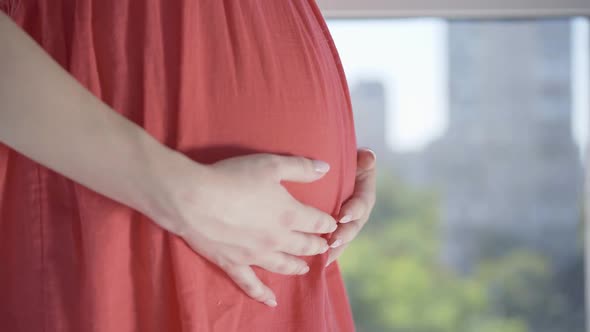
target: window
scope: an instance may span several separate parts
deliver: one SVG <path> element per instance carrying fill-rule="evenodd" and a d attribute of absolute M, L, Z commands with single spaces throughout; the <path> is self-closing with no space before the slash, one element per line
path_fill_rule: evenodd
<path fill-rule="evenodd" d="M 359 331 L 462 332 L 567 332 L 585 331 L 583 202 L 585 162 L 590 108 L 590 49 L 589 20 L 581 17 L 548 17 L 520 19 L 469 19 L 417 18 L 329 19 L 328 24 L 345 68 L 351 93 L 359 146 L 369 146 L 378 153 L 378 200 L 370 222 L 340 259 Z"/>

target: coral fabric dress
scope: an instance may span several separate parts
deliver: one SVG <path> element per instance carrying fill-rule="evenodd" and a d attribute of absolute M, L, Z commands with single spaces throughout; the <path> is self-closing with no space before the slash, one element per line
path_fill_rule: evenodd
<path fill-rule="evenodd" d="M 342 66 L 326 25 L 314 0 L 0 0 L 0 7 L 87 88 L 119 112 L 142 127 L 161 142 L 204 164 L 234 156 L 260 152 L 300 155 L 327 161 L 332 168 L 324 178 L 312 183 L 283 182 L 291 194 L 300 201 L 336 216 L 343 202 L 352 195 L 356 168 L 356 142 L 349 94 Z M 270 308 L 246 296 L 221 270 L 191 250 L 183 240 L 159 228 L 153 221 L 131 208 L 99 194 L 0 144 L 0 330 L 13 332 L 86 331 L 108 332 L 127 331 L 272 331 L 354 331 L 354 326 L 346 292 L 337 263 L 324 268 L 328 253 L 305 258 L 310 265 L 310 272 L 302 276 L 284 276 L 254 267 L 257 274 L 277 295 L 278 308 Z"/>

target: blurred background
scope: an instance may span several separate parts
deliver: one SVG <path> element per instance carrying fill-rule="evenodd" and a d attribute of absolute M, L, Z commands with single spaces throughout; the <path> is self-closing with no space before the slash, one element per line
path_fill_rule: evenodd
<path fill-rule="evenodd" d="M 583 8 L 564 7 L 544 9 L 538 6 L 508 7 L 461 8 L 461 0 L 453 0 L 453 10 L 444 7 L 444 1 L 422 1 L 418 7 L 398 8 L 382 1 L 367 2 L 348 0 L 349 7 L 331 1 L 319 1 L 346 71 L 352 99 L 358 145 L 372 148 L 378 155 L 378 199 L 369 223 L 340 259 L 358 331 L 453 332 L 569 332 L 586 331 L 584 200 L 590 105 L 590 23 Z"/>

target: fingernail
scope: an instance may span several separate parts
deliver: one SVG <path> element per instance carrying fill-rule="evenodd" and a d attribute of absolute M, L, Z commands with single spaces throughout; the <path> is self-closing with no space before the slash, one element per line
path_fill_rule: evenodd
<path fill-rule="evenodd" d="M 319 253 L 321 254 L 325 253 L 330 247 L 327 245 L 322 249 L 323 250 Z"/>
<path fill-rule="evenodd" d="M 342 223 L 346 223 L 351 221 L 352 219 L 352 215 L 348 214 L 342 217 L 342 219 L 338 222 Z"/>
<path fill-rule="evenodd" d="M 330 246 L 331 248 L 335 248 L 341 245 L 342 244 L 342 240 L 341 239 L 337 239 L 337 240 L 333 242 Z"/>
<path fill-rule="evenodd" d="M 265 304 L 271 307 L 275 307 L 277 306 L 277 302 L 275 300 L 271 299 L 264 301 Z"/>
<path fill-rule="evenodd" d="M 329 164 L 323 161 L 319 160 L 313 160 L 313 163 L 315 171 L 322 173 L 323 173 L 327 172 L 330 168 Z"/>
<path fill-rule="evenodd" d="M 333 224 L 330 230 L 329 229 L 329 233 L 331 233 L 335 231 L 338 227 L 338 226 L 337 224 Z"/>
<path fill-rule="evenodd" d="M 373 156 L 376 161 L 376 159 L 377 157 L 375 152 L 371 149 L 367 147 L 362 147 L 364 148 L 360 148 L 362 149 L 370 152 Z"/>
<path fill-rule="evenodd" d="M 299 273 L 300 274 L 304 274 L 308 272 L 309 272 L 310 269 L 309 266 L 305 266 Z"/>

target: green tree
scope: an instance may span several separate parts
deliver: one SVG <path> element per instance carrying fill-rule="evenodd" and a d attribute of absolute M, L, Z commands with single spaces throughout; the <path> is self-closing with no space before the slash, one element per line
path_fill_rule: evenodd
<path fill-rule="evenodd" d="M 380 175 L 377 199 L 371 222 L 347 250 L 340 261 L 354 313 L 358 331 L 451 332 L 527 332 L 528 328 L 525 322 L 516 318 L 499 316 L 492 310 L 486 284 L 477 279 L 461 278 L 438 262 L 439 242 L 437 227 L 438 213 L 436 196 L 432 193 L 413 190 L 394 178 Z"/>

